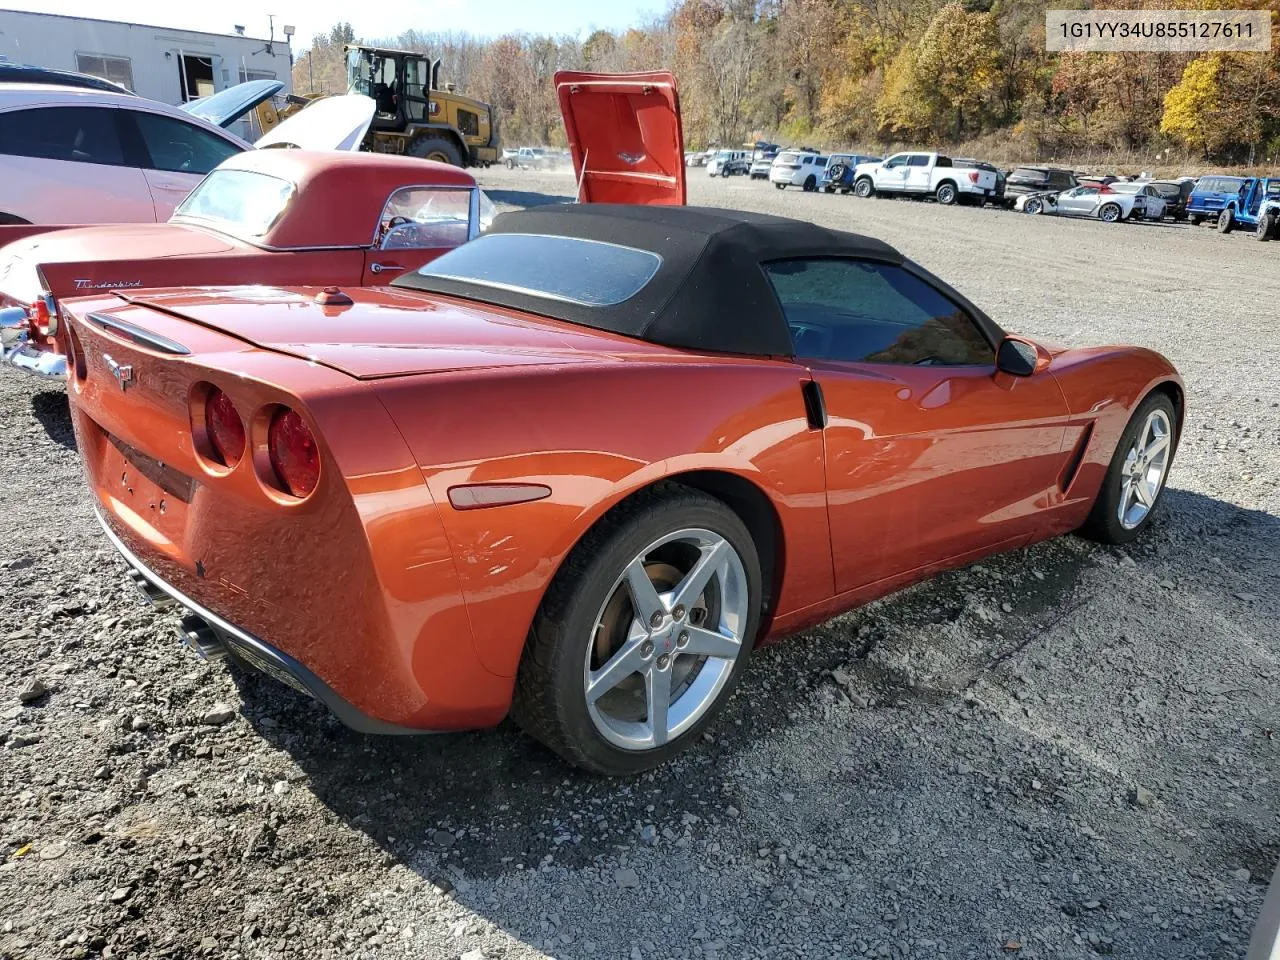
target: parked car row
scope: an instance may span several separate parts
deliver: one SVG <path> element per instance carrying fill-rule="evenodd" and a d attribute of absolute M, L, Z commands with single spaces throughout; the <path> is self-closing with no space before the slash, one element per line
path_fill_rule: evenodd
<path fill-rule="evenodd" d="M 755 161 L 749 169 L 753 179 L 766 177 L 780 190 L 793 185 L 807 192 L 852 193 L 860 197 L 887 196 L 930 197 L 943 204 L 991 204 L 1033 215 L 1053 215 L 1095 218 L 1107 223 L 1138 220 L 1200 223 L 1211 220 L 1222 233 L 1249 228 L 1260 241 L 1274 238 L 1280 228 L 1280 178 L 1220 176 L 1160 178 L 1081 175 L 1063 167 L 1033 165 L 1017 167 L 1006 173 L 992 163 L 972 158 L 954 158 L 932 152 L 901 152 L 884 159 L 853 153 L 824 154 L 811 148 L 783 149 L 771 162 Z"/>

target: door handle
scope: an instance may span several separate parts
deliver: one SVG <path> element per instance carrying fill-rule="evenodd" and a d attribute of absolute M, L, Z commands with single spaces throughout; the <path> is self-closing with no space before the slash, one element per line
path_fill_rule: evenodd
<path fill-rule="evenodd" d="M 391 263 L 384 264 L 376 262 L 370 265 L 370 272 L 376 275 L 386 272 L 400 271 L 406 269 L 402 266 L 397 264 Z"/>

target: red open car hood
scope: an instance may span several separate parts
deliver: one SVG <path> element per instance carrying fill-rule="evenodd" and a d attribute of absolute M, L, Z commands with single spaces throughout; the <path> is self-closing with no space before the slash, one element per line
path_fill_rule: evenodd
<path fill-rule="evenodd" d="M 679 102 L 674 76 L 666 71 L 620 74 L 603 74 L 559 70 L 554 79 L 569 142 L 575 174 L 581 184 L 579 195 L 580 202 L 682 205 L 686 202 L 686 187 L 683 138 Z"/>

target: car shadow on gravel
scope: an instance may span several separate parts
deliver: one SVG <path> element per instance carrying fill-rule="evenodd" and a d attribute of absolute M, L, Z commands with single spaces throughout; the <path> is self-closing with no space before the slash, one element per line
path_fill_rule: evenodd
<path fill-rule="evenodd" d="M 571 204 L 575 202 L 574 196 L 549 194 L 529 191 L 484 188 L 486 195 L 496 204 L 504 204 L 526 209 L 548 205 Z"/>
<path fill-rule="evenodd" d="M 522 917 L 499 898 L 468 895 L 472 882 L 504 881 L 540 867 L 575 872 L 591 867 L 611 879 L 619 860 L 658 846 L 679 858 L 681 843 L 732 842 L 738 809 L 758 808 L 760 797 L 749 796 L 735 771 L 754 760 L 759 743 L 786 739 L 799 725 L 831 722 L 832 709 L 866 711 L 866 724 L 898 717 L 941 717 L 969 707 L 979 686 L 1000 687 L 1006 662 L 1053 631 L 1054 625 L 1119 576 L 1171 552 L 1195 550 L 1204 562 L 1184 588 L 1211 594 L 1259 589 L 1215 579 L 1222 570 L 1255 565 L 1258 576 L 1275 580 L 1280 524 L 1276 517 L 1186 491 L 1169 489 L 1161 516 L 1141 540 L 1124 548 L 1102 547 L 1068 536 L 941 575 L 757 653 L 740 687 L 703 743 L 663 768 L 631 780 L 603 780 L 572 769 L 507 723 L 494 730 L 417 738 L 379 738 L 350 733 L 305 698 L 251 671 L 231 667 L 244 701 L 243 713 L 261 737 L 296 760 L 315 797 L 352 829 L 367 835 L 390 857 L 515 936 L 527 936 Z M 1221 824 L 1235 836 L 1227 859 L 1263 873 L 1275 859 L 1270 840 Z M 931 773 L 915 767 L 928 761 L 906 754 L 894 769 L 871 765 L 882 793 L 900 781 L 927 791 Z M 822 846 L 823 817 L 814 816 L 808 842 Z M 561 958 L 589 956 L 576 945 L 554 951 Z"/>
<path fill-rule="evenodd" d="M 32 413 L 35 418 L 44 428 L 50 439 L 67 449 L 75 449 L 74 432 L 70 415 L 68 398 L 65 390 L 54 390 L 35 394 L 31 400 Z"/>

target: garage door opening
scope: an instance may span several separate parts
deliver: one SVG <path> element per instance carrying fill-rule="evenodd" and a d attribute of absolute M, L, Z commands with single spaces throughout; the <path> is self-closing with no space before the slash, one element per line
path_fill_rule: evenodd
<path fill-rule="evenodd" d="M 215 92 L 212 58 L 182 54 L 179 59 L 181 89 L 184 102 L 210 96 Z"/>

